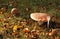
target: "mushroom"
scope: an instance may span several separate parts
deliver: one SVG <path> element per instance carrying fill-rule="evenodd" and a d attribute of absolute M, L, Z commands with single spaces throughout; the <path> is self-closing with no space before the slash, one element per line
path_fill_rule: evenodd
<path fill-rule="evenodd" d="M 40 21 L 44 22 L 48 21 L 47 17 L 50 17 L 49 14 L 45 13 L 33 13 L 29 16 L 34 20 L 36 21 Z"/>
<path fill-rule="evenodd" d="M 17 8 L 12 8 L 11 13 L 13 14 L 17 14 L 18 12 Z"/>
<path fill-rule="evenodd" d="M 39 22 L 39 23 L 42 22 L 47 22 L 47 28 L 49 28 L 49 27 L 50 15 L 46 13 L 31 13 L 30 15 L 31 19 L 32 19 Z"/>

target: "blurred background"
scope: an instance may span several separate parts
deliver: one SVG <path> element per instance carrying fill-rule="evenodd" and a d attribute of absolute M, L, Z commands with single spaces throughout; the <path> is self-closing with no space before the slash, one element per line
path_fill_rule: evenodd
<path fill-rule="evenodd" d="M 60 29 L 59 28 L 60 28 L 60 0 L 0 0 L 0 39 L 60 39 Z M 47 14 L 50 14 L 51 17 L 53 18 L 52 21 L 54 20 L 55 22 L 52 22 L 52 24 L 51 25 L 54 26 L 54 27 L 50 28 L 51 30 L 49 30 L 49 32 L 47 32 L 46 28 L 47 29 L 45 25 L 46 25 L 44 22 L 43 24 L 39 25 L 39 23 L 35 21 L 30 18 L 30 15 L 31 13 L 36 13 L 37 12 L 37 13 L 47 13 Z M 38 36 L 35 36 L 36 38 L 33 38 L 31 37 L 33 35 L 33 36 L 37 34 Z M 13 8 L 15 8 L 15 10 L 14 11 L 12 11 Z M 53 35 L 51 35 L 51 33 L 53 33 Z M 55 25 L 57 28 L 55 28 Z M 28 28 L 28 29 L 25 29 L 25 28 Z M 56 25 L 54 23 L 56 23 Z M 44 25 L 45 27 L 43 27 Z M 35 31 L 33 31 L 34 29 Z M 53 28 L 54 28 L 54 29 Z M 32 32 L 31 31 L 32 31 Z M 33 32 L 33 33 L 32 33 Z M 51 32 L 51 33 L 50 33 Z M 50 33 L 50 34 L 49 34 Z"/>

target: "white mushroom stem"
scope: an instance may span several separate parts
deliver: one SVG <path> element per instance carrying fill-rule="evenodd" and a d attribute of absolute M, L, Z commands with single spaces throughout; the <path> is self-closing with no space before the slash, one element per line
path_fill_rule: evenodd
<path fill-rule="evenodd" d="M 47 26 L 49 29 L 49 26 L 50 16 L 48 16 L 47 19 Z"/>

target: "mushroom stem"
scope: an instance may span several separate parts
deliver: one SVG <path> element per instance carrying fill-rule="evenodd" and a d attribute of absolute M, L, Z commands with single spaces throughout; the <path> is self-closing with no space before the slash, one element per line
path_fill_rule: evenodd
<path fill-rule="evenodd" d="M 48 16 L 47 19 L 47 28 L 49 28 L 50 16 Z"/>

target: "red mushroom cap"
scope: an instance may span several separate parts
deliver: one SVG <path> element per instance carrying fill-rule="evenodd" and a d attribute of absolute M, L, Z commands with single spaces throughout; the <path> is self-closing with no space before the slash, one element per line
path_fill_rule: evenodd
<path fill-rule="evenodd" d="M 17 8 L 13 8 L 11 11 L 12 14 L 17 14 L 18 13 L 18 9 Z"/>

